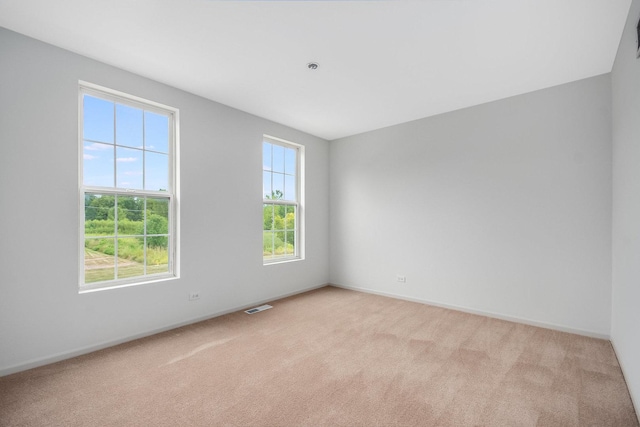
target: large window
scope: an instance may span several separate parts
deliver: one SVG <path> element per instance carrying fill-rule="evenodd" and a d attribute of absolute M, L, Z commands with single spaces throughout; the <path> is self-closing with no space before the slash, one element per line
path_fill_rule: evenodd
<path fill-rule="evenodd" d="M 264 136 L 263 141 L 263 260 L 264 264 L 302 258 L 303 250 L 302 215 L 303 185 L 302 175 L 304 147 L 281 139 Z"/>
<path fill-rule="evenodd" d="M 177 110 L 172 108 L 90 84 L 80 83 L 80 194 L 81 200 L 80 291 L 146 282 L 177 276 L 177 257 L 176 144 Z"/>

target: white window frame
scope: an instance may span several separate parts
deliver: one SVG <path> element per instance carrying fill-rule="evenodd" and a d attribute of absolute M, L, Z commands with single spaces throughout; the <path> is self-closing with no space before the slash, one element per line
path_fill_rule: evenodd
<path fill-rule="evenodd" d="M 78 167 L 79 197 L 79 293 L 124 287 L 169 280 L 179 278 L 180 253 L 179 246 L 180 241 L 179 236 L 180 227 L 179 212 L 179 109 L 85 81 L 79 81 L 78 99 L 79 113 L 78 133 L 79 149 Z M 84 185 L 84 167 L 83 102 L 84 94 L 165 115 L 169 115 L 169 141 L 168 154 L 169 160 L 168 181 L 169 187 L 166 191 L 136 190 L 120 188 Z M 168 273 L 146 274 L 141 276 L 90 283 L 85 283 L 85 205 L 85 197 L 86 193 L 93 193 L 128 196 L 169 198 L 169 256 L 168 260 L 169 268 Z M 117 240 L 117 226 L 115 236 Z"/>
<path fill-rule="evenodd" d="M 296 227 L 294 240 L 295 242 L 295 253 L 289 256 L 275 256 L 268 258 L 263 257 L 263 265 L 271 265 L 284 263 L 294 261 L 304 260 L 305 256 L 305 173 L 305 147 L 303 145 L 265 134 L 261 140 L 261 148 L 264 142 L 296 150 L 296 201 L 266 199 L 263 193 L 262 207 L 266 204 L 292 206 L 296 206 L 296 217 L 295 221 Z M 264 159 L 262 159 L 263 171 L 264 173 Z M 264 226 L 262 231 L 264 232 Z"/>

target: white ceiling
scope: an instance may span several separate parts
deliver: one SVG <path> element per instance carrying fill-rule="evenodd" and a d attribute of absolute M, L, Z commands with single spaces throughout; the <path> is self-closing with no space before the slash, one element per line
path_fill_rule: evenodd
<path fill-rule="evenodd" d="M 0 0 L 0 26 L 4 27 L 207 98 L 330 140 L 609 72 L 611 71 L 631 0 L 506 0 L 272 1 L 149 0 Z M 311 72 L 306 66 L 309 61 L 317 61 L 321 68 Z"/>

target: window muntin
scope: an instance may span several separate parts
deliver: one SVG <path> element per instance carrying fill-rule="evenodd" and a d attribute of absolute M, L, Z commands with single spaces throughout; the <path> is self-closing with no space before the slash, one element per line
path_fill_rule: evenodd
<path fill-rule="evenodd" d="M 263 141 L 263 260 L 264 264 L 301 258 L 302 249 L 301 216 L 301 179 L 303 147 L 277 138 L 264 136 Z"/>
<path fill-rule="evenodd" d="M 80 291 L 153 281 L 177 276 L 176 253 L 177 240 L 176 227 L 177 210 L 175 198 L 176 166 L 175 162 L 177 110 L 152 102 L 88 84 L 80 84 L 81 183 L 80 190 L 82 199 L 80 257 Z"/>

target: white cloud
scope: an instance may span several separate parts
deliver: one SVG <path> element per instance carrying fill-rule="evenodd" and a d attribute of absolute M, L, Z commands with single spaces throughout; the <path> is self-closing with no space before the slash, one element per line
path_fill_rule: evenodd
<path fill-rule="evenodd" d="M 115 161 L 119 162 L 133 162 L 137 161 L 137 158 L 133 157 L 123 157 L 115 159 L 117 160 Z"/>
<path fill-rule="evenodd" d="M 96 156 L 88 154 L 83 154 L 83 159 L 86 160 L 92 160 L 100 157 L 98 156 Z"/>
<path fill-rule="evenodd" d="M 141 176 L 142 174 L 142 172 L 140 171 L 127 171 L 122 174 L 129 176 Z"/>

